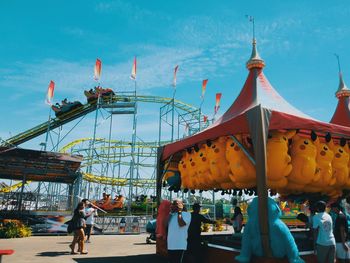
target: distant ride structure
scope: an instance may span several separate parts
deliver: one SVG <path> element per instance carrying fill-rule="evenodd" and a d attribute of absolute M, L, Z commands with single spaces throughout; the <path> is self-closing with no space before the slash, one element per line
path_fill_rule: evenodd
<path fill-rule="evenodd" d="M 104 192 L 114 198 L 122 195 L 125 199 L 124 205 L 127 209 L 128 214 L 131 214 L 132 201 L 139 196 L 149 196 L 150 202 L 155 201 L 157 147 L 184 136 L 182 132 L 185 129 L 188 136 L 209 125 L 209 121 L 203 121 L 203 115 L 200 108 L 185 103 L 174 98 L 146 95 L 139 95 L 135 92 L 116 92 L 109 88 L 97 87 L 84 92 L 87 100 L 85 104 L 79 101 L 69 102 L 67 98 L 51 106 L 55 116 L 43 123 L 0 142 L 2 146 L 13 148 L 21 148 L 18 146 L 44 134 L 48 137 L 46 142 L 40 144 L 44 149 L 64 154 L 79 155 L 83 158 L 75 184 L 75 199 L 84 198 L 99 200 Z M 14 191 L 30 192 L 37 197 L 36 204 L 27 206 L 27 209 L 66 210 L 61 200 L 69 198 L 72 193 L 69 187 L 64 187 L 56 182 L 49 182 L 29 183 L 25 181 L 19 183 L 11 180 L 10 184 L 5 186 L 3 192 Z M 139 136 L 137 130 L 142 121 L 138 120 L 138 116 L 143 114 L 137 111 L 142 109 L 142 105 L 160 105 L 158 112 L 158 125 L 153 127 L 152 136 L 152 141 L 148 141 Z M 85 119 L 88 114 L 95 112 L 95 117 L 90 119 L 93 131 L 91 137 L 77 138 L 70 142 L 65 142 L 67 136 L 78 131 L 80 123 Z M 128 119 L 128 126 L 118 128 L 122 130 L 130 130 L 131 137 L 129 140 L 116 137 L 113 122 L 118 122 L 119 117 Z M 100 123 L 108 123 L 107 134 L 100 136 Z M 66 133 L 62 127 L 69 123 L 73 125 Z"/>

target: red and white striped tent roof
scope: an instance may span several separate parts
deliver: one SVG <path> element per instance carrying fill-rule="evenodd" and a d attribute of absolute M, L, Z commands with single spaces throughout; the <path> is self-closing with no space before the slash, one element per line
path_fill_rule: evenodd
<path fill-rule="evenodd" d="M 214 123 L 202 131 L 194 135 L 164 146 L 162 156 L 162 160 L 166 160 L 172 155 L 180 151 L 199 143 L 222 136 L 240 133 L 248 133 L 252 134 L 258 131 L 252 131 L 249 123 L 256 121 L 249 112 L 257 107 L 261 107 L 265 115 L 268 115 L 268 130 L 285 129 L 289 129 L 312 130 L 320 132 L 329 132 L 334 136 L 350 138 L 350 130 L 349 97 L 346 97 L 347 107 L 346 114 L 349 125 L 343 126 L 345 122 L 340 125 L 336 122 L 328 123 L 317 120 L 307 115 L 294 107 L 283 98 L 272 86 L 263 72 L 265 64 L 258 54 L 255 41 L 254 39 L 252 55 L 247 63 L 249 73 L 244 85 L 240 93 L 228 110 Z M 339 111 L 344 115 L 343 111 Z"/>
<path fill-rule="evenodd" d="M 345 84 L 343 80 L 341 72 L 339 74 L 339 85 L 338 89 L 336 93 L 336 97 L 338 98 L 338 104 L 331 120 L 330 123 L 341 125 L 345 126 L 350 127 L 350 91 Z"/>

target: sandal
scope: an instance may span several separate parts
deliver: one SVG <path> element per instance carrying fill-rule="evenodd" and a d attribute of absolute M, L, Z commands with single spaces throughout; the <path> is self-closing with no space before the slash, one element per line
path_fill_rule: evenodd
<path fill-rule="evenodd" d="M 75 255 L 79 253 L 76 252 L 73 251 L 69 254 Z"/>
<path fill-rule="evenodd" d="M 87 251 L 83 251 L 79 253 L 82 255 L 88 254 L 88 252 Z"/>

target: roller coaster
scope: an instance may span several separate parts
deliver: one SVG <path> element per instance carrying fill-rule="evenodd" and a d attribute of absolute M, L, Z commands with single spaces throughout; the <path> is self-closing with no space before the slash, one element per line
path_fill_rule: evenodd
<path fill-rule="evenodd" d="M 103 193 L 107 193 L 112 196 L 122 194 L 130 201 L 138 195 L 155 195 L 156 159 L 157 147 L 182 137 L 181 129 L 186 130 L 186 134 L 190 135 L 209 125 L 208 121 L 204 122 L 201 109 L 173 98 L 147 95 L 138 95 L 134 92 L 111 92 L 108 96 L 89 98 L 85 104 L 77 103 L 72 109 L 61 112 L 49 120 L 16 135 L 1 142 L 0 145 L 5 146 L 17 147 L 44 134 L 52 136 L 57 135 L 57 141 L 51 139 L 52 149 L 48 145 L 48 139 L 45 144 L 45 149 L 66 153 L 83 155 L 84 159 L 80 169 L 82 177 L 79 183 L 79 196 L 92 199 L 100 199 Z M 31 188 L 30 192 L 35 193 L 39 199 L 36 203 L 36 208 L 45 207 L 59 207 L 67 198 L 70 187 L 55 183 L 30 183 L 26 188 Z M 137 126 L 138 104 L 149 104 L 160 105 L 158 127 L 154 127 L 153 141 L 147 142 L 136 135 Z M 112 137 L 112 116 L 125 115 L 131 116 L 132 122 L 131 140 L 117 140 Z M 70 142 L 63 144 L 63 138 L 67 138 L 68 134 L 74 129 L 76 129 L 81 121 L 91 112 L 95 112 L 92 137 L 80 138 L 75 138 Z M 110 120 L 108 136 L 99 137 L 98 121 L 101 117 L 105 121 Z M 23 184 L 14 182 L 1 192 L 19 191 Z M 61 131 L 68 122 L 75 125 L 63 136 Z"/>
<path fill-rule="evenodd" d="M 19 145 L 34 138 L 46 133 L 48 130 L 52 130 L 94 111 L 97 109 L 97 99 L 94 103 L 87 103 L 80 107 L 66 113 L 59 117 L 54 118 L 50 120 L 25 131 L 14 136 L 6 140 L 4 144 L 15 145 Z M 118 108 L 125 108 L 125 104 L 118 105 L 119 102 L 129 102 L 134 105 L 137 102 L 154 103 L 167 105 L 172 104 L 173 100 L 172 98 L 161 97 L 157 96 L 146 96 L 121 94 L 117 94 L 112 96 L 110 101 L 108 101 L 108 104 L 102 104 L 101 107 L 105 107 L 108 106 Z M 174 99 L 173 106 L 177 109 L 181 110 L 192 115 L 198 122 L 198 109 L 191 105 L 182 102 L 178 100 Z M 119 114 L 126 114 L 124 113 L 119 111 Z"/>

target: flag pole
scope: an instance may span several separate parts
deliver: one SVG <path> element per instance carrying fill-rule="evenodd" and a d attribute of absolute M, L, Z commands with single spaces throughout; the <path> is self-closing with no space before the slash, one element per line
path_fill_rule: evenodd
<path fill-rule="evenodd" d="M 200 104 L 199 111 L 199 131 L 201 131 L 201 109 L 204 102 L 204 96 L 203 96 Z"/>
<path fill-rule="evenodd" d="M 47 149 L 48 138 L 51 124 L 51 113 L 52 109 L 50 104 L 48 122 L 46 134 L 44 146 L 44 149 L 42 150 L 46 151 Z M 40 180 L 38 184 L 36 199 L 35 206 L 36 211 L 38 208 L 39 202 L 39 198 L 41 189 L 41 185 L 42 183 Z"/>
<path fill-rule="evenodd" d="M 49 113 L 48 122 L 46 134 L 45 140 L 44 151 L 48 150 L 47 149 L 47 146 L 50 129 L 51 123 L 51 114 L 52 108 L 50 104 L 50 106 Z"/>
<path fill-rule="evenodd" d="M 51 80 L 49 85 L 47 93 L 46 102 L 49 106 L 50 105 L 48 121 L 46 135 L 45 140 L 44 151 L 48 150 L 47 149 L 47 146 L 49 135 L 51 124 L 51 118 L 52 102 L 54 94 L 54 91 L 55 83 Z"/>
<path fill-rule="evenodd" d="M 206 88 L 207 82 L 208 84 L 208 79 L 206 79 L 202 81 L 202 89 L 201 102 L 199 108 L 199 132 L 201 129 L 201 112 L 202 106 L 204 102 Z"/>
<path fill-rule="evenodd" d="M 175 141 L 174 140 L 174 123 L 175 111 L 174 113 L 175 109 L 175 105 L 174 101 L 175 102 L 176 86 L 174 86 L 174 88 L 172 100 L 172 123 L 171 138 L 171 142 Z"/>
<path fill-rule="evenodd" d="M 135 160 L 134 156 L 135 152 L 136 137 L 136 133 L 137 113 L 137 83 L 136 79 L 137 65 L 136 57 L 135 55 L 132 71 L 131 78 L 134 82 L 134 99 L 135 103 L 134 110 L 133 121 L 132 140 L 131 151 L 130 170 L 129 191 L 128 197 L 129 197 L 127 209 L 127 215 L 131 215 L 132 196 L 133 190 L 134 172 Z"/>
<path fill-rule="evenodd" d="M 172 125 L 171 136 L 171 142 L 175 141 L 174 140 L 174 127 L 175 109 L 175 98 L 176 92 L 177 76 L 177 71 L 179 66 L 177 64 L 174 69 L 174 77 L 172 86 L 173 86 L 172 104 L 172 122 L 171 127 Z"/>
<path fill-rule="evenodd" d="M 174 101 L 175 103 L 176 87 L 176 82 L 173 83 L 173 88 L 172 103 L 172 123 L 171 138 L 171 142 L 175 141 L 174 140 L 174 123 L 175 111 L 174 113 L 175 109 L 175 105 Z"/>

